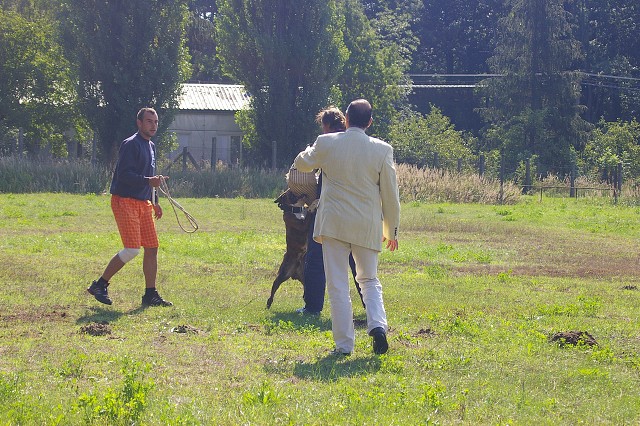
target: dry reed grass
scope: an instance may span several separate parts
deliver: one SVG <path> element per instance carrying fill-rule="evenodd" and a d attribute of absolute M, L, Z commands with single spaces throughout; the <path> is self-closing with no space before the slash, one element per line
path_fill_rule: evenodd
<path fill-rule="evenodd" d="M 417 201 L 424 202 L 478 203 L 485 204 L 514 204 L 520 199 L 521 189 L 513 182 L 504 182 L 502 189 L 499 180 L 472 173 L 460 173 L 426 167 L 421 169 L 416 166 L 399 163 L 396 167 L 401 200 L 405 202 Z"/>
<path fill-rule="evenodd" d="M 575 179 L 574 186 L 579 196 L 590 197 L 605 197 L 612 195 L 613 185 L 600 181 L 596 181 L 588 176 L 580 176 Z M 534 184 L 534 190 L 542 188 L 547 196 L 569 196 L 571 188 L 571 180 L 568 176 L 563 179 L 554 174 L 550 174 Z"/>
<path fill-rule="evenodd" d="M 521 187 L 512 181 L 506 181 L 501 185 L 498 179 L 469 172 L 458 172 L 404 164 L 397 164 L 397 172 L 401 201 L 406 202 L 434 202 L 500 204 L 516 204 L 521 197 Z M 112 171 L 105 167 L 92 165 L 87 162 L 57 161 L 40 161 L 11 157 L 0 157 L 0 193 L 62 192 L 67 193 L 100 193 L 108 190 Z M 216 167 L 215 170 L 193 171 L 169 171 L 172 194 L 179 197 L 268 198 L 276 197 L 285 187 L 284 170 L 272 170 Z M 582 176 L 576 179 L 575 185 L 579 197 L 613 197 L 613 185 Z M 543 188 L 545 196 L 569 197 L 571 185 L 569 178 L 561 179 L 554 174 L 533 183 L 533 191 Z M 618 196 L 627 204 L 640 205 L 640 181 L 626 179 Z"/>

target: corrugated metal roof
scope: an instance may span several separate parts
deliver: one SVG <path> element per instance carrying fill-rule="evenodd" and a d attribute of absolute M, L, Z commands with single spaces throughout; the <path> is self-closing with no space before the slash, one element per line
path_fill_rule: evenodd
<path fill-rule="evenodd" d="M 242 85 L 218 84 L 184 84 L 179 104 L 179 110 L 228 111 L 236 111 L 246 108 L 249 104 L 249 95 Z"/>

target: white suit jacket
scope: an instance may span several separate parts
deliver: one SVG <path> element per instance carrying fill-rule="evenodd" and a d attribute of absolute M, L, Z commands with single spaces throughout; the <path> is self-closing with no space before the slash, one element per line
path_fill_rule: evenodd
<path fill-rule="evenodd" d="M 396 240 L 400 217 L 400 209 L 399 194 L 393 157 L 393 148 L 385 142 L 368 136 L 362 128 L 350 127 L 344 132 L 319 135 L 314 144 L 298 155 L 294 162 L 294 167 L 305 172 L 320 168 L 323 174 L 321 195 L 315 221 L 314 239 L 321 244 L 323 236 L 329 237 L 375 250 L 381 251 L 383 235 L 386 239 Z"/>

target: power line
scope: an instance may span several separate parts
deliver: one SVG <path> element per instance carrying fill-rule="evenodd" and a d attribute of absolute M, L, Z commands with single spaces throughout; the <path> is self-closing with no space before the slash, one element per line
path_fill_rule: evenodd
<path fill-rule="evenodd" d="M 605 78 L 623 80 L 640 81 L 640 78 L 629 77 L 619 76 L 610 75 L 598 74 L 594 73 L 580 72 L 581 74 L 592 77 Z"/>
<path fill-rule="evenodd" d="M 407 76 L 411 78 L 417 77 L 424 78 L 424 77 L 433 78 L 461 78 L 459 77 L 468 78 L 477 78 L 500 77 L 505 76 L 505 74 L 489 73 L 467 74 L 457 74 L 453 73 L 449 74 L 445 73 L 411 73 Z M 625 80 L 640 81 L 640 78 L 621 76 L 612 75 L 581 71 L 575 71 L 579 74 L 591 77 Z"/>
<path fill-rule="evenodd" d="M 460 88 L 474 88 L 478 86 L 481 80 L 506 76 L 503 74 L 450 74 L 425 73 L 421 74 L 407 74 L 414 83 L 409 85 L 402 86 L 417 89 Z M 576 73 L 587 78 L 580 82 L 584 86 L 598 87 L 625 91 L 640 92 L 640 87 L 616 84 L 615 81 L 624 82 L 640 82 L 640 78 L 602 74 L 579 71 Z M 475 82 L 469 80 L 476 80 Z"/>
<path fill-rule="evenodd" d="M 636 92 L 640 92 L 640 88 L 636 87 L 620 86 L 609 84 L 598 83 L 590 82 L 582 82 L 581 84 L 585 86 L 616 89 L 621 90 L 626 90 Z"/>
<path fill-rule="evenodd" d="M 409 77 L 465 77 L 483 77 L 481 78 L 490 77 L 497 77 L 505 75 L 503 74 L 442 74 L 434 73 L 432 74 L 408 74 Z"/>

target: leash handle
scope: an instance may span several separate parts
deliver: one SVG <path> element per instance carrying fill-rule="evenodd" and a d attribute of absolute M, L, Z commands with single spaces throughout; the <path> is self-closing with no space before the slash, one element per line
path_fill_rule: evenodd
<path fill-rule="evenodd" d="M 193 233 L 197 231 L 199 227 L 196 221 L 176 200 L 171 197 L 168 186 L 164 177 L 160 175 L 160 185 L 158 188 L 163 195 L 168 199 L 172 207 L 175 216 L 179 226 L 184 232 L 189 233 Z M 177 212 L 176 208 L 182 212 L 186 218 L 189 223 L 191 229 L 186 229 L 181 222 Z"/>

